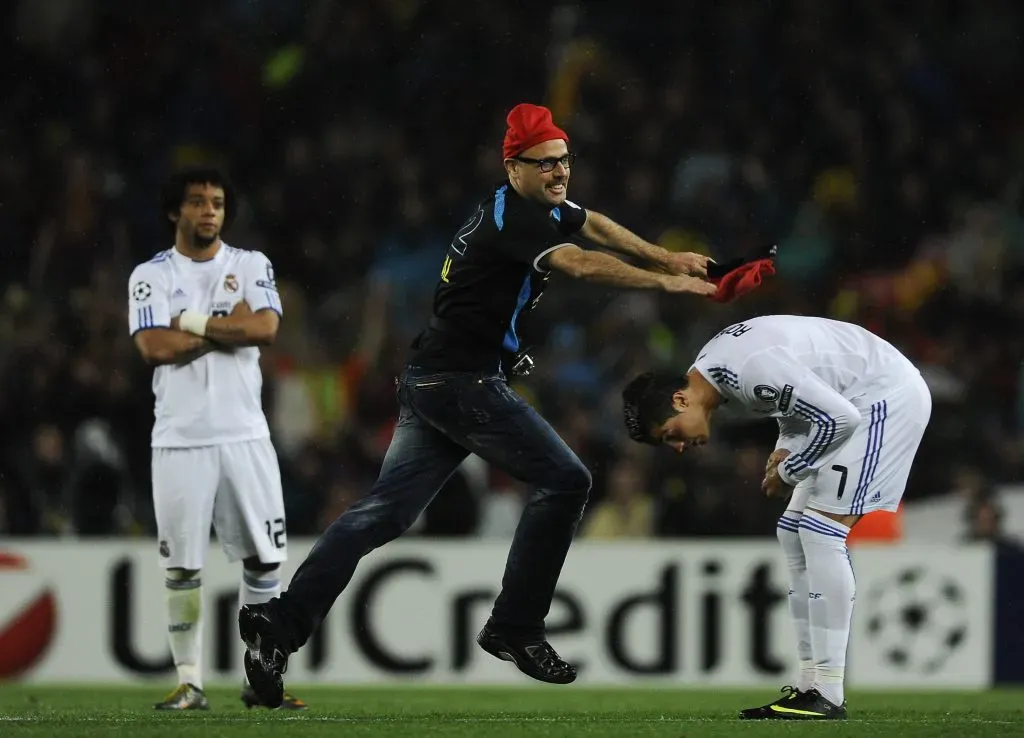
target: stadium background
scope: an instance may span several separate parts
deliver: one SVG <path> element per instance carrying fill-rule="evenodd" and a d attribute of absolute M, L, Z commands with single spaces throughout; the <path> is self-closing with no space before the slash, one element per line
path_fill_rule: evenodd
<path fill-rule="evenodd" d="M 136 580 L 157 579 L 149 483 L 150 375 L 126 334 L 127 277 L 133 265 L 170 244 L 157 202 L 159 183 L 175 166 L 209 160 L 228 168 L 244 197 L 228 243 L 267 252 L 274 263 L 286 316 L 276 346 L 264 352 L 266 403 L 284 475 L 292 555 L 373 483 L 396 414 L 392 381 L 429 305 L 446 241 L 487 186 L 501 176 L 500 143 L 506 110 L 524 100 L 548 103 L 579 153 L 569 195 L 669 248 L 706 251 L 719 260 L 777 242 L 779 275 L 762 290 L 730 306 L 582 286 L 557 277 L 528 325 L 539 370 L 517 384 L 594 471 L 595 489 L 579 538 L 592 551 L 686 558 L 711 537 L 727 560 L 732 546 L 771 559 L 778 504 L 763 499 L 758 488 L 774 426 L 725 423 L 713 444 L 684 458 L 629 444 L 621 427 L 618 394 L 625 379 L 650 366 L 681 367 L 717 328 L 747 316 L 775 312 L 823 315 L 860 323 L 896 344 L 919 365 L 934 393 L 935 408 L 900 518 L 881 527 L 888 546 L 934 545 L 953 562 L 962 545 L 986 540 L 994 613 L 1014 614 L 1010 572 L 1024 523 L 1019 483 L 1024 469 L 1024 258 L 1022 97 L 1024 11 L 1010 1 L 833 4 L 813 2 L 648 2 L 636 13 L 611 3 L 224 0 L 185 16 L 175 4 L 153 4 L 143 12 L 124 0 L 21 0 L 6 15 L 0 55 L 8 72 L 0 118 L 0 418 L 0 525 L 9 571 L 43 570 L 62 551 L 93 551 L 114 572 L 121 551 L 137 564 Z M 471 460 L 442 492 L 398 552 L 433 559 L 439 537 L 466 551 L 504 551 L 527 489 Z M 972 628 L 988 630 L 995 653 L 1012 649 L 985 612 L 963 611 Z"/>

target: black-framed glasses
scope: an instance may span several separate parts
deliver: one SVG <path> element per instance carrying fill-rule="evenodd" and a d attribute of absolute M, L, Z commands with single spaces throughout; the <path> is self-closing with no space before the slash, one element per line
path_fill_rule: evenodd
<path fill-rule="evenodd" d="M 540 159 L 519 156 L 513 157 L 516 160 L 525 163 L 536 165 L 541 173 L 552 172 L 557 164 L 561 164 L 564 168 L 569 169 L 577 158 L 575 152 L 570 152 L 560 157 L 551 157 Z"/>

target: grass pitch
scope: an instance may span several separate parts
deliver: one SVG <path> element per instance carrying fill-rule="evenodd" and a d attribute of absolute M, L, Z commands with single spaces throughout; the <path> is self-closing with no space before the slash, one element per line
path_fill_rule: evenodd
<path fill-rule="evenodd" d="M 830 736 L 940 737 L 1024 736 L 1024 690 L 997 690 L 980 693 L 853 692 L 848 698 L 851 719 L 843 723 L 748 722 L 735 719 L 737 709 L 764 703 L 774 698 L 770 691 L 631 689 L 601 689 L 573 687 L 500 688 L 364 687 L 295 687 L 294 692 L 311 705 L 309 710 L 301 714 L 243 708 L 236 689 L 209 688 L 210 711 L 184 714 L 156 713 L 150 705 L 164 696 L 159 687 L 65 687 L 0 684 L 0 736 L 136 736 L 140 738 L 191 735 L 213 738 L 296 735 L 309 736 L 384 736 L 517 738 L 521 736 L 600 737 L 653 736 L 671 738 L 826 735 Z"/>

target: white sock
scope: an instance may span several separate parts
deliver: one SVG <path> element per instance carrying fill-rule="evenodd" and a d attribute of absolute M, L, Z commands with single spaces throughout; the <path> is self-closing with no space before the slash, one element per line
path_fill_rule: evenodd
<path fill-rule="evenodd" d="M 255 604 L 262 604 L 280 595 L 281 585 L 278 570 L 268 571 L 259 571 L 243 568 L 242 577 L 239 592 L 239 607 Z"/>
<path fill-rule="evenodd" d="M 263 604 L 280 594 L 281 586 L 278 570 L 268 571 L 257 571 L 243 568 L 241 585 L 239 592 L 239 607 L 256 604 Z"/>
<path fill-rule="evenodd" d="M 816 673 L 813 687 L 833 704 L 842 705 L 844 701 L 844 680 L 846 660 L 855 595 L 855 581 L 846 543 L 849 528 L 813 510 L 807 509 L 800 523 L 799 534 L 806 556 L 809 591 L 809 616 L 813 659 Z"/>
<path fill-rule="evenodd" d="M 201 656 L 202 636 L 202 591 L 199 571 L 168 570 L 165 582 L 165 589 L 168 618 L 168 631 L 170 648 L 177 671 L 179 684 L 191 684 L 202 690 Z"/>
<path fill-rule="evenodd" d="M 810 636 L 807 564 L 798 529 L 802 513 L 788 509 L 780 518 L 777 525 L 777 536 L 785 556 L 790 579 L 790 586 L 788 600 L 791 617 L 795 628 L 799 669 L 796 686 L 799 691 L 811 690 L 815 675 Z"/>

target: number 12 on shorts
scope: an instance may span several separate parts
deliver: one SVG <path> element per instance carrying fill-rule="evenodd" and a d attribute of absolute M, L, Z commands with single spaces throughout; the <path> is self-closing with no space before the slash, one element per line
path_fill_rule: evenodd
<path fill-rule="evenodd" d="M 272 520 L 265 520 L 265 526 L 267 535 L 272 543 L 277 549 L 281 549 L 285 547 L 285 521 L 282 517 Z"/>

